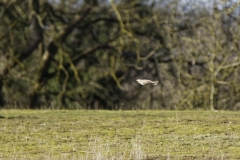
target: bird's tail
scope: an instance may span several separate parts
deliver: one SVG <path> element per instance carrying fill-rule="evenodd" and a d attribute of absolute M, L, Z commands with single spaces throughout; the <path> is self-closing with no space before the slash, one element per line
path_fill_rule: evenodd
<path fill-rule="evenodd" d="M 157 85 L 158 83 L 158 81 L 153 81 L 153 85 Z"/>

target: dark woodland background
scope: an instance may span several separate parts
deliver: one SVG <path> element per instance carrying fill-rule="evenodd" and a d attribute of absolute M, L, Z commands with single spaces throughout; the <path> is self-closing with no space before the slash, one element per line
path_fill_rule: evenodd
<path fill-rule="evenodd" d="M 240 4 L 233 0 L 226 1 L 216 0 L 209 1 L 181 0 L 90 0 L 2 0 L 0 4 L 0 108 L 9 108 L 52 109 L 212 109 L 240 110 L 240 27 Z M 139 78 L 145 78 L 159 81 L 159 86 L 150 85 L 142 86 L 135 81 Z"/>

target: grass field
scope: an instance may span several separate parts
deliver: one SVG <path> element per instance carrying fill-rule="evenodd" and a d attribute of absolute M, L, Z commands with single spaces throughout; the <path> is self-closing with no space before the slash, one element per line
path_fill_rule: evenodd
<path fill-rule="evenodd" d="M 216 112 L 206 111 L 87 111 L 83 110 L 75 111 L 27 110 L 0 110 L 0 159 L 83 159 L 103 159 L 166 159 L 222 159 L 240 159 L 240 112 L 220 111 Z"/>

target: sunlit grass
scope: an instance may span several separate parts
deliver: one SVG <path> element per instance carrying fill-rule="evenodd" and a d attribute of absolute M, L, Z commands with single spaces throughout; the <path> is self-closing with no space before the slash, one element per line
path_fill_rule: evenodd
<path fill-rule="evenodd" d="M 75 111 L 25 110 L 0 110 L 0 142 L 0 159 L 169 159 L 240 159 L 239 150 L 240 152 L 240 112 L 221 111 L 217 112 L 203 111 L 87 111 L 83 110 L 79 111 Z"/>

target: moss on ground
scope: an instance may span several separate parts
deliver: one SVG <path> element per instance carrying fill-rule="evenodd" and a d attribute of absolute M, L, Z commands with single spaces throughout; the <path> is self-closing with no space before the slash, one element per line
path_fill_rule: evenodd
<path fill-rule="evenodd" d="M 169 159 L 240 159 L 240 112 L 221 111 L 217 112 L 203 111 L 89 111 L 81 110 L 77 111 L 25 110 L 0 110 L 0 159 Z"/>

